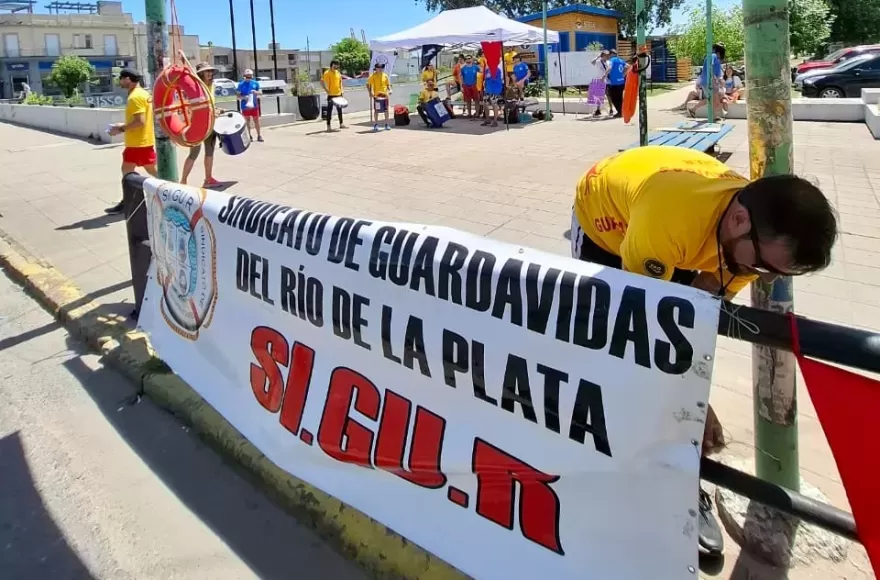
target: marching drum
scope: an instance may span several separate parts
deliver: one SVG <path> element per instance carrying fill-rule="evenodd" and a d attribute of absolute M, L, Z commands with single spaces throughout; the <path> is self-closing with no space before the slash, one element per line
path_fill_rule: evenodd
<path fill-rule="evenodd" d="M 221 148 L 229 155 L 239 155 L 248 149 L 251 143 L 247 130 L 247 125 L 243 116 L 236 112 L 228 112 L 217 117 L 214 124 L 214 130 L 217 134 L 219 138 Z"/>
<path fill-rule="evenodd" d="M 335 97 L 331 99 L 334 106 L 342 108 L 347 108 L 349 104 L 347 100 L 343 97 Z"/>

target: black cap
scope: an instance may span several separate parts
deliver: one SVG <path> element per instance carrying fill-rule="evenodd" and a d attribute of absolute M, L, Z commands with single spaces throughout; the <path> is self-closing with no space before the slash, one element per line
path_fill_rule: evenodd
<path fill-rule="evenodd" d="M 130 68 L 126 68 L 121 70 L 119 74 L 119 78 L 127 78 L 135 82 L 140 82 L 142 78 L 139 72 L 134 69 Z"/>

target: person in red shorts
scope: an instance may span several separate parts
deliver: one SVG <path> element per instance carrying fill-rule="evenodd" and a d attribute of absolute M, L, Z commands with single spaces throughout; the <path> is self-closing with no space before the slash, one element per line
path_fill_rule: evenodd
<path fill-rule="evenodd" d="M 264 142 L 261 132 L 260 119 L 261 114 L 260 107 L 260 97 L 262 93 L 259 82 L 253 78 L 253 72 L 250 68 L 244 71 L 244 78 L 239 84 L 237 90 L 239 98 L 242 102 L 241 107 L 241 113 L 247 122 L 249 138 L 253 139 L 250 131 L 252 122 L 256 129 L 258 142 Z M 248 107 L 249 101 L 253 93 L 253 107 Z"/>
<path fill-rule="evenodd" d="M 479 67 L 474 61 L 472 55 L 466 57 L 465 65 L 461 67 L 460 73 L 462 86 L 462 93 L 468 118 L 473 119 L 472 105 L 479 107 L 480 98 L 478 85 Z"/>
<path fill-rule="evenodd" d="M 140 86 L 141 76 L 136 70 L 124 69 L 119 74 L 119 85 L 128 91 L 128 96 L 125 113 L 125 123 L 112 124 L 108 131 L 110 135 L 124 134 L 124 148 L 122 156 L 123 160 L 121 168 L 123 176 L 134 171 L 139 167 L 143 167 L 151 176 L 157 176 L 153 104 L 151 95 Z M 109 214 L 118 214 L 124 211 L 123 201 L 105 210 Z"/>

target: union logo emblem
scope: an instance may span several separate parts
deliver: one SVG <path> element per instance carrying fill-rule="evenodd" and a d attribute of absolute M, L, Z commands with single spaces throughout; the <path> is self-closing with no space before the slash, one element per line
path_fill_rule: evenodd
<path fill-rule="evenodd" d="M 202 213 L 205 192 L 177 184 L 162 183 L 149 198 L 149 225 L 152 250 L 156 265 L 156 280 L 162 290 L 161 314 L 169 327 L 182 337 L 194 341 L 198 339 L 200 329 L 210 326 L 217 298 L 216 263 L 216 241 L 212 226 Z"/>

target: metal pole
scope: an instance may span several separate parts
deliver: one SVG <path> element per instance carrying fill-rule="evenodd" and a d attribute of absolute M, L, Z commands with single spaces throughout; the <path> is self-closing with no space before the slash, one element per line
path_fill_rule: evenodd
<path fill-rule="evenodd" d="M 704 64 L 704 69 L 709 69 L 705 71 L 704 77 L 707 81 L 708 86 L 702 87 L 708 98 L 708 117 L 707 121 L 711 123 L 715 121 L 714 104 L 715 92 L 713 70 L 713 33 L 712 12 L 713 8 L 712 4 L 712 0 L 706 0 L 706 47 L 707 55 Z"/>
<path fill-rule="evenodd" d="M 259 79 L 259 68 L 257 46 L 256 40 L 255 25 L 254 0 L 250 0 L 250 11 L 252 35 L 252 43 L 254 67 L 254 75 L 255 79 Z"/>
<path fill-rule="evenodd" d="M 229 0 L 229 6 L 231 29 L 232 46 L 233 68 L 233 81 L 237 83 L 239 79 L 239 73 L 237 55 L 237 47 L 235 27 L 235 17 L 234 13 L 233 0 Z M 240 110 L 240 100 L 236 98 L 236 108 Z"/>
<path fill-rule="evenodd" d="M 157 76 L 164 68 L 168 47 L 168 34 L 167 23 L 165 19 L 165 0 L 145 0 L 145 11 L 147 23 L 148 71 L 154 83 Z M 155 128 L 158 174 L 161 179 L 176 182 L 178 178 L 175 147 L 161 128 L 155 115 L 153 120 Z"/>
<path fill-rule="evenodd" d="M 306 47 L 307 51 L 308 73 L 310 82 L 312 79 L 311 74 L 311 63 L 310 52 L 309 37 L 307 37 L 306 42 L 307 40 L 307 45 Z"/>
<path fill-rule="evenodd" d="M 547 0 L 543 0 L 542 5 L 543 40 L 544 46 L 544 63 L 543 63 L 545 86 L 545 120 L 551 120 L 551 115 L 550 106 L 549 67 L 548 63 L 549 57 L 549 49 L 547 41 Z"/>
<path fill-rule="evenodd" d="M 644 146 L 648 145 L 647 110 L 647 100 L 646 69 L 648 65 L 648 55 L 641 56 L 640 53 L 641 48 L 646 45 L 647 12 L 645 6 L 645 0 L 636 0 L 637 28 L 637 48 L 639 72 L 639 130 L 640 146 Z"/>
<path fill-rule="evenodd" d="M 272 38 L 273 62 L 273 70 L 274 80 L 277 81 L 278 77 L 277 50 L 275 31 L 274 8 L 274 0 L 269 0 L 270 14 L 270 22 Z M 280 96 L 276 96 L 277 111 L 280 116 L 281 113 Z"/>
<path fill-rule="evenodd" d="M 790 79 L 790 59 L 788 0 L 744 0 L 743 5 L 747 78 L 748 135 L 750 154 L 751 178 L 791 173 L 793 166 L 793 142 Z M 757 345 L 753 349 L 754 414 L 756 457 L 756 476 L 795 491 L 799 490 L 799 472 L 796 389 L 796 361 L 793 354 Z M 784 314 L 793 310 L 793 288 L 791 278 L 780 278 L 772 283 L 756 281 L 751 288 L 752 305 L 758 308 Z"/>

